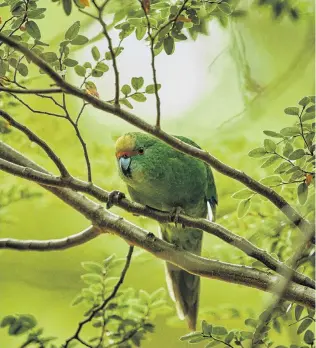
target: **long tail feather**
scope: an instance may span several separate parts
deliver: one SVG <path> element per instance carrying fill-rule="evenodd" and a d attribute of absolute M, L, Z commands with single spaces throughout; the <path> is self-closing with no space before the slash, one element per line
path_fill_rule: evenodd
<path fill-rule="evenodd" d="M 166 279 L 169 292 L 171 299 L 175 302 L 178 315 L 181 320 L 186 319 L 188 323 L 189 328 L 194 331 L 196 328 L 199 300 L 200 284 L 200 278 L 185 271 L 169 263 L 166 263 Z M 200 230 L 194 229 L 175 227 L 171 225 L 161 225 L 161 235 L 163 239 L 169 242 L 180 246 L 184 249 L 197 254 L 201 253 L 202 232 Z"/>

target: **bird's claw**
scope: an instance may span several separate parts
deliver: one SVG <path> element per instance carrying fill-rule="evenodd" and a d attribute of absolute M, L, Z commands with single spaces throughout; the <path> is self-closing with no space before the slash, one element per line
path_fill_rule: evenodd
<path fill-rule="evenodd" d="M 179 223 L 179 215 L 181 214 L 185 214 L 184 210 L 180 207 L 176 207 L 172 209 L 170 213 L 170 220 L 172 223 L 173 221 L 176 227 Z M 185 227 L 183 223 L 182 226 L 183 229 Z"/>
<path fill-rule="evenodd" d="M 126 197 L 124 193 L 117 190 L 116 190 L 109 192 L 108 200 L 106 206 L 107 209 L 110 209 L 114 204 L 118 204 L 118 202 L 122 199 Z"/>

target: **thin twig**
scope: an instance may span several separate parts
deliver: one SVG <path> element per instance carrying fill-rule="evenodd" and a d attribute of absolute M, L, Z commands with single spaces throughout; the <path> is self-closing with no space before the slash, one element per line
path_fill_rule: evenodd
<path fill-rule="evenodd" d="M 4 87 L 0 86 L 0 92 L 5 92 L 17 94 L 36 94 L 40 93 L 45 94 L 53 94 L 62 93 L 62 89 L 58 88 L 44 89 L 16 89 Z"/>
<path fill-rule="evenodd" d="M 61 118 L 65 118 L 65 116 L 61 114 L 53 113 L 46 111 L 38 110 L 33 108 L 25 102 L 20 98 L 14 94 L 10 94 L 11 96 L 17 100 L 28 109 L 34 113 L 46 115 Z"/>
<path fill-rule="evenodd" d="M 29 139 L 29 140 L 34 142 L 44 150 L 48 156 L 55 164 L 59 170 L 62 177 L 69 177 L 70 175 L 68 171 L 65 166 L 60 159 L 55 153 L 49 146 L 47 143 L 40 138 L 38 136 L 25 126 L 13 119 L 9 114 L 2 110 L 0 110 L 0 116 L 2 117 L 10 123 L 10 125 L 24 133 Z"/>
<path fill-rule="evenodd" d="M 108 32 L 107 27 L 103 19 L 103 12 L 104 8 L 107 3 L 108 2 L 104 2 L 104 4 L 100 7 L 97 5 L 95 0 L 91 0 L 98 12 L 98 20 L 102 28 L 103 33 L 107 40 L 108 44 L 108 48 L 110 52 L 112 61 L 113 68 L 115 76 L 115 98 L 114 107 L 119 108 L 120 85 L 119 77 L 119 73 L 117 65 L 116 56 L 115 52 L 113 47 L 112 40 Z"/>
<path fill-rule="evenodd" d="M 310 242 L 313 235 L 310 231 L 296 250 L 292 259 L 291 266 L 289 267 L 287 275 L 280 282 L 275 285 L 275 292 L 277 296 L 276 298 L 268 308 L 262 315 L 260 322 L 256 328 L 253 337 L 252 341 L 251 348 L 254 348 L 260 346 L 264 332 L 264 327 L 272 320 L 274 312 L 279 305 L 284 301 L 283 298 L 284 294 L 287 290 L 287 289 L 293 278 L 295 271 L 297 267 L 297 262 Z"/>
<path fill-rule="evenodd" d="M 155 56 L 154 47 L 155 37 L 152 35 L 150 22 L 146 9 L 145 9 L 143 1 L 139 0 L 141 6 L 145 15 L 147 23 L 147 32 L 150 42 L 151 62 L 152 71 L 153 77 L 154 87 L 156 102 L 156 126 L 159 130 L 161 126 L 161 104 L 159 95 L 158 90 L 157 74 L 155 64 Z"/>
<path fill-rule="evenodd" d="M 91 321 L 97 313 L 105 308 L 106 308 L 107 304 L 115 297 L 121 285 L 123 284 L 125 277 L 130 265 L 134 248 L 133 246 L 130 246 L 128 252 L 126 259 L 125 265 L 123 269 L 120 277 L 111 294 L 103 301 L 101 305 L 100 305 L 92 311 L 88 317 L 80 322 L 75 333 L 69 338 L 68 338 L 63 346 L 65 348 L 67 348 L 70 342 L 74 340 L 80 340 L 80 333 L 84 325 Z"/>

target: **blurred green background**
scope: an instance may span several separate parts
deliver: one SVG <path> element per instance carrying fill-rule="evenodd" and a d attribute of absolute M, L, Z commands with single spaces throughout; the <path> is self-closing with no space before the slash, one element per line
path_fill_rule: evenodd
<path fill-rule="evenodd" d="M 242 170 L 258 179 L 266 174 L 257 161 L 248 157 L 247 153 L 262 142 L 264 129 L 275 130 L 291 125 L 288 117 L 282 112 L 285 107 L 296 104 L 301 97 L 314 94 L 314 14 L 312 1 L 301 1 L 302 16 L 297 22 L 286 17 L 278 20 L 273 19 L 270 10 L 256 7 L 249 0 L 243 4 L 249 11 L 249 15 L 223 29 L 215 20 L 210 24 L 210 35 L 199 37 L 196 42 L 189 40 L 178 45 L 174 56 L 168 57 L 163 53 L 157 57 L 158 80 L 162 85 L 162 129 L 173 134 L 188 136 L 225 163 Z M 103 236 L 84 245 L 68 250 L 48 253 L 0 251 L 0 317 L 14 313 L 33 313 L 48 335 L 58 336 L 61 342 L 73 332 L 82 315 L 81 307 L 71 307 L 70 303 L 82 286 L 80 261 L 100 261 L 112 253 L 124 258 L 128 248 L 127 244 L 117 236 Z M 7 190 L 12 186 L 25 187 L 42 195 L 0 208 L 0 238 L 47 239 L 60 238 L 78 232 L 90 223 L 52 195 L 33 184 L 0 172 L 0 190 Z M 271 295 L 249 288 L 203 278 L 199 319 L 230 328 L 244 328 L 244 319 L 249 316 L 256 318 L 271 299 Z M 127 123 L 88 107 L 82 118 L 81 129 L 91 156 L 94 182 L 107 190 L 117 189 L 126 191 L 117 174 L 114 153 L 115 138 L 132 129 Z M 13 110 L 13 114 L 49 143 L 75 176 L 86 179 L 84 158 L 76 136 L 66 121 L 32 114 L 25 108 L 20 107 Z M 275 209 L 267 202 L 258 200 L 244 220 L 238 220 L 236 213 L 237 202 L 230 195 L 241 188 L 240 184 L 215 172 L 219 196 L 218 222 L 246 238 L 259 233 L 266 221 L 259 221 L 255 212 L 258 207 L 269 216 Z M 124 285 L 150 292 L 165 285 L 163 262 L 138 248 Z M 118 60 L 122 83 L 128 83 L 133 76 L 143 76 L 147 84 L 151 83 L 150 57 L 147 45 L 129 36 L 124 45 L 125 50 Z M 100 29 L 75 12 L 68 18 L 63 15 L 61 8 L 47 1 L 39 1 L 49 8 L 47 18 L 39 23 L 46 41 L 57 42 L 74 20 L 82 20 L 83 26 L 82 33 L 91 38 L 98 34 Z M 188 331 L 185 323 L 178 320 L 174 310 L 169 316 L 157 318 L 155 333 L 143 343 L 144 347 L 184 347 L 188 344 L 177 339 Z M 225 261 L 249 264 L 250 260 L 235 249 L 208 234 L 204 239 L 203 255 Z M 7 135 L 2 135 L 2 139 L 54 172 L 54 168 L 39 149 L 15 131 Z M 147 103 L 135 106 L 134 112 L 149 122 L 154 122 L 155 100 L 152 96 Z M 96 81 L 101 98 L 106 100 L 113 96 L 113 76 L 110 72 L 101 81 Z M 137 218 L 115 207 L 113 211 L 156 233 L 158 224 L 145 218 Z M 0 329 L 0 348 L 19 348 L 19 339 L 10 337 Z M 82 62 L 91 59 L 90 47 L 76 51 L 75 58 Z M 51 105 L 36 97 L 26 97 L 36 108 L 51 108 Z M 293 343 L 290 331 L 274 338 L 283 344 Z M 72 112 L 77 112 L 80 105 L 76 99 L 68 98 Z M 96 43 L 100 51 L 107 49 L 103 39 Z M 269 245 L 269 238 L 262 235 L 259 245 Z M 32 87 L 48 82 L 42 78 L 33 82 Z M 230 308 L 238 309 L 240 316 L 234 316 Z M 1 18 L 7 18 L 5 8 L 1 8 Z M 283 219 L 276 211 L 272 217 Z M 122 3 L 114 2 L 113 10 Z"/>

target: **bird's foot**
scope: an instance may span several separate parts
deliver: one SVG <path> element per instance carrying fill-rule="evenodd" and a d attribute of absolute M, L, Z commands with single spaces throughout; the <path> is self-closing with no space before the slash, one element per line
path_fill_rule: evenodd
<path fill-rule="evenodd" d="M 122 199 L 126 197 L 124 193 L 117 190 L 116 190 L 109 192 L 108 200 L 106 206 L 107 209 L 110 209 L 114 204 L 118 204 L 118 202 Z"/>
<path fill-rule="evenodd" d="M 176 207 L 172 209 L 170 213 L 170 221 L 175 223 L 176 228 L 179 223 L 179 215 L 181 214 L 185 214 L 185 211 L 180 207 Z M 185 227 L 183 223 L 182 226 L 183 229 Z"/>

